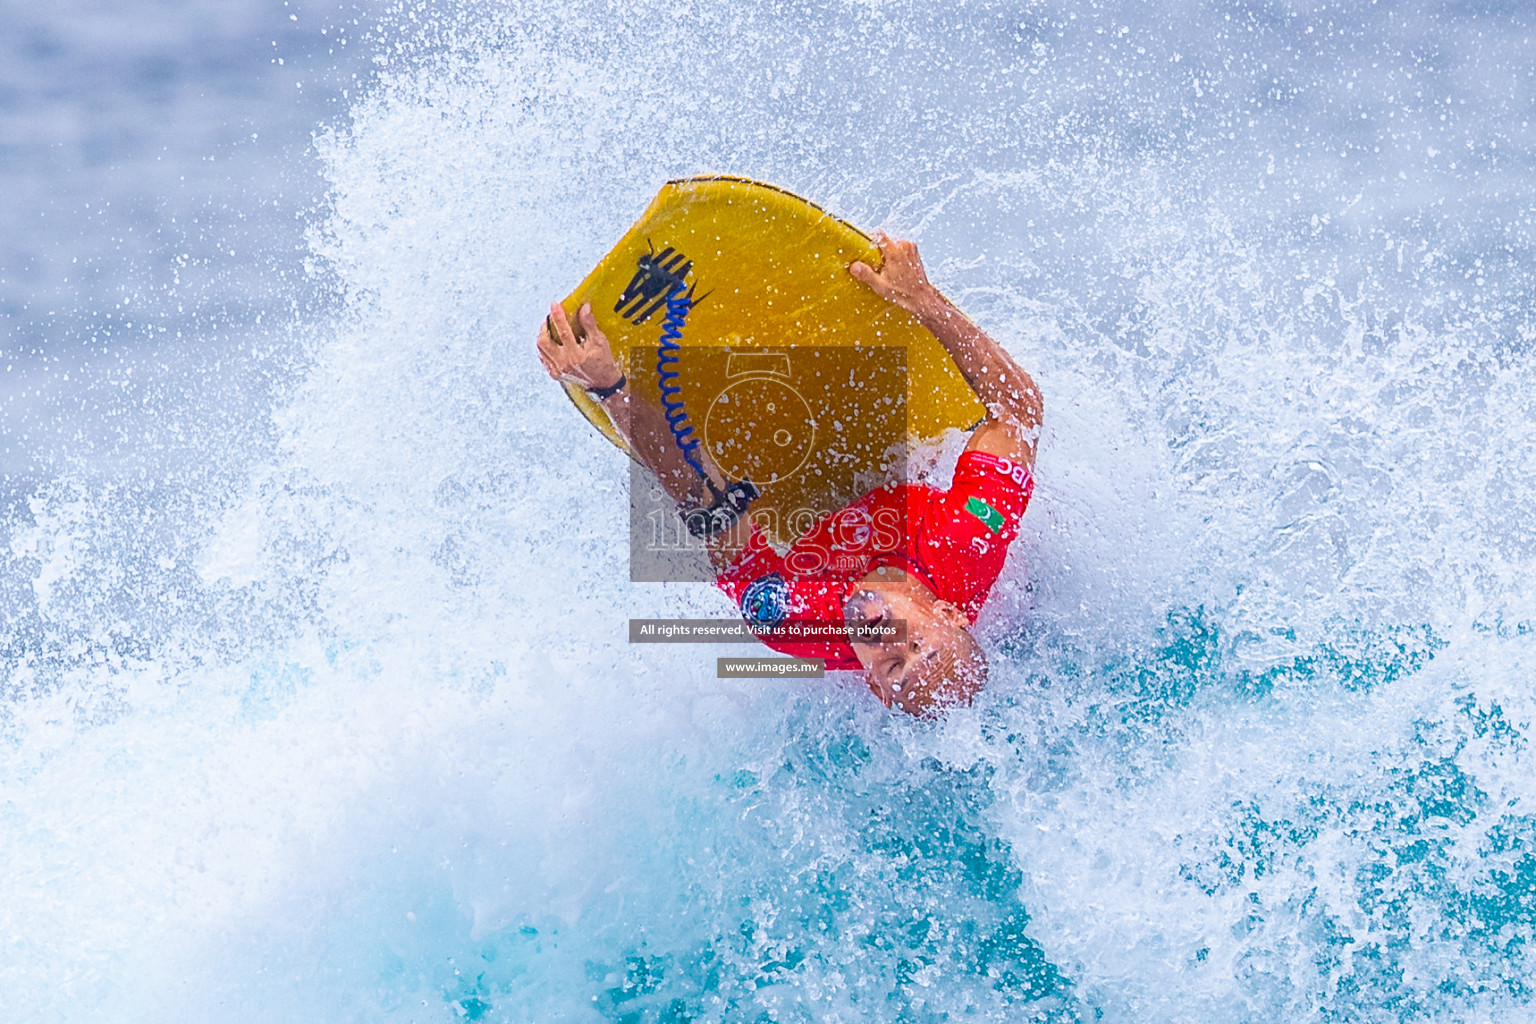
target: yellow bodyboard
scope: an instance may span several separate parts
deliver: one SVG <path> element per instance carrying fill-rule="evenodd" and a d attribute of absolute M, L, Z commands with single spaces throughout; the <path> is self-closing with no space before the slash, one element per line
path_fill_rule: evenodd
<path fill-rule="evenodd" d="M 882 259 L 874 242 L 857 229 L 785 190 L 738 177 L 698 177 L 668 182 L 630 230 L 562 304 L 569 315 L 586 301 L 630 377 L 633 399 L 663 405 L 657 351 L 667 320 L 666 296 L 654 271 L 682 272 L 693 299 L 681 329 L 671 398 L 687 416 L 684 421 L 729 479 L 749 479 L 763 494 L 753 511 L 771 510 L 769 533 L 776 542 L 789 543 L 817 518 L 906 470 L 893 446 L 936 438 L 948 428 L 971 429 L 984 417 L 985 409 L 938 341 L 909 314 L 878 296 L 847 273 L 856 259 L 878 267 Z M 575 384 L 565 389 L 580 411 L 616 445 L 626 447 L 601 406 Z"/>

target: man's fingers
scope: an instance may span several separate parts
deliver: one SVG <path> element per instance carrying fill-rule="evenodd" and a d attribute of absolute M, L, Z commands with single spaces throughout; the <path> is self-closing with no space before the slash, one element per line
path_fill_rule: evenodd
<path fill-rule="evenodd" d="M 876 231 L 874 239 L 882 254 L 888 260 L 895 258 L 900 261 L 917 258 L 917 248 L 916 243 L 904 239 L 894 238 L 883 231 Z"/>
<path fill-rule="evenodd" d="M 597 325 L 590 303 L 585 303 L 577 310 L 577 317 L 583 329 L 583 333 L 585 337 L 600 336 L 601 332 Z"/>
<path fill-rule="evenodd" d="M 545 365 L 550 365 L 554 360 L 554 339 L 549 336 L 541 330 L 539 334 L 538 348 L 539 352 L 539 362 Z"/>
<path fill-rule="evenodd" d="M 564 361 L 561 357 L 562 352 L 570 352 L 572 349 L 564 349 L 546 333 L 541 331 L 537 344 L 537 348 L 540 359 L 553 376 L 557 376 L 564 367 Z"/>
<path fill-rule="evenodd" d="M 546 357 L 542 350 L 538 353 L 540 361 L 552 379 L 559 380 L 560 374 L 549 358 Z"/>
<path fill-rule="evenodd" d="M 556 343 L 563 345 L 577 346 L 578 342 L 563 308 L 557 303 L 553 303 L 551 307 L 548 320 L 554 325 L 556 333 Z"/>
<path fill-rule="evenodd" d="M 860 261 L 857 261 L 849 266 L 849 274 L 869 288 L 879 296 L 892 301 L 899 290 L 898 284 L 885 274 Z"/>

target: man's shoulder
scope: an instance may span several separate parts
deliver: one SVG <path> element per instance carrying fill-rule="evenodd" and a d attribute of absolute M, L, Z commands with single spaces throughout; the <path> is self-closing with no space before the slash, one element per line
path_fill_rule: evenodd
<path fill-rule="evenodd" d="M 952 490 L 964 484 L 994 481 L 1008 483 L 1026 492 L 1033 491 L 1033 472 L 1029 463 L 1006 456 L 979 450 L 967 450 L 958 459 Z"/>

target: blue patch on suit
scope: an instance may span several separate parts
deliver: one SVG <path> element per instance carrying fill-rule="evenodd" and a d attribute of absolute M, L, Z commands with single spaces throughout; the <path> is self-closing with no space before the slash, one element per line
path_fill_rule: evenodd
<path fill-rule="evenodd" d="M 751 626 L 778 627 L 789 617 L 789 593 L 787 583 L 779 573 L 772 573 L 755 579 L 744 591 L 740 601 L 740 611 L 745 621 Z"/>

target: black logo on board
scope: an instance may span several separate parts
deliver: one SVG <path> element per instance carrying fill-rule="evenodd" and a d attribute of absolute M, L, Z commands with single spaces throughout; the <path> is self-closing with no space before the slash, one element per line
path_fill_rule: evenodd
<path fill-rule="evenodd" d="M 615 305 L 613 310 L 637 325 L 644 323 L 661 308 L 675 291 L 683 287 L 693 265 L 685 255 L 669 246 L 658 252 L 648 240 L 649 252 L 639 257 L 635 274 Z M 701 296 L 691 300 L 694 304 L 702 300 Z"/>

